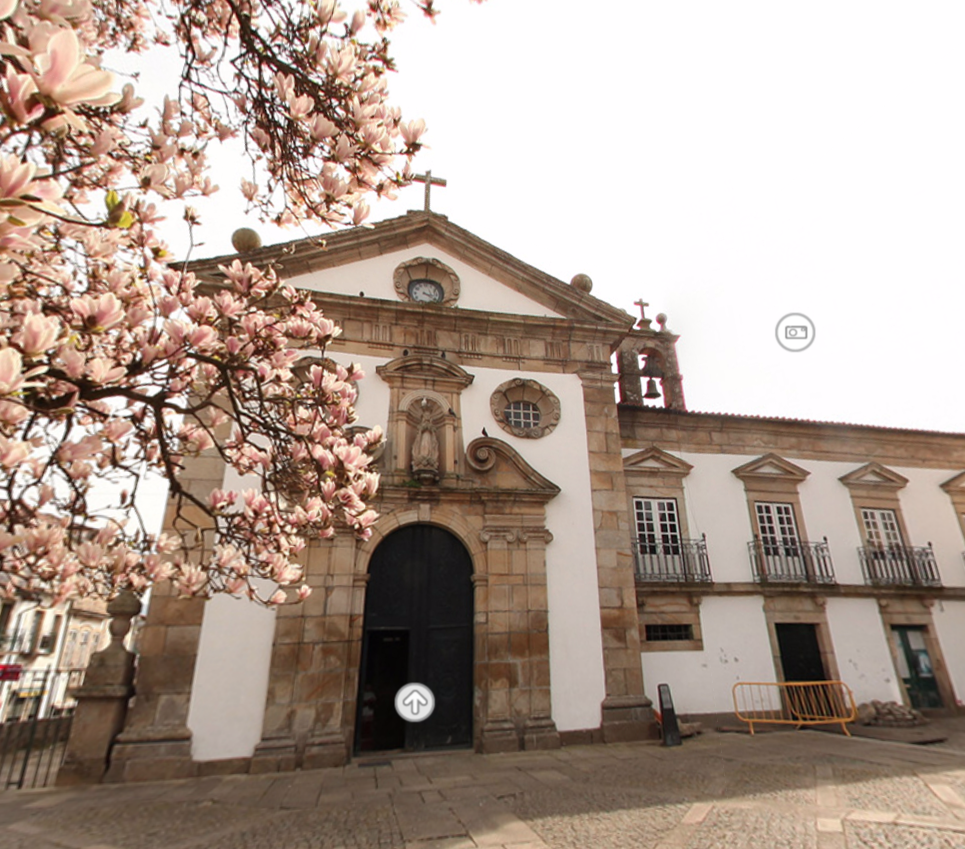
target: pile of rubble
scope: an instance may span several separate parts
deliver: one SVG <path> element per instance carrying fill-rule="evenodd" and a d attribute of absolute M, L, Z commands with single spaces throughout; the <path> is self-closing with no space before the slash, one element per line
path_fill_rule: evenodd
<path fill-rule="evenodd" d="M 861 725 L 869 726 L 903 727 L 917 726 L 926 724 L 928 720 L 918 711 L 895 702 L 885 702 L 874 700 L 857 706 L 857 722 Z"/>

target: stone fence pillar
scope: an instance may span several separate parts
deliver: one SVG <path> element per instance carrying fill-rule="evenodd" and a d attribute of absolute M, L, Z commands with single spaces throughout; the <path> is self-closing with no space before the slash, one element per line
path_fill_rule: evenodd
<path fill-rule="evenodd" d="M 123 728 L 129 700 L 133 694 L 134 655 L 124 647 L 123 641 L 129 630 L 132 618 L 140 612 L 141 602 L 131 591 L 124 591 L 108 604 L 107 609 L 112 618 L 109 627 L 112 641 L 105 649 L 94 654 L 86 671 L 84 684 L 74 693 L 77 703 L 71 725 L 64 762 L 57 775 L 56 782 L 58 786 L 101 783 L 107 770 L 111 747 L 115 738 Z"/>

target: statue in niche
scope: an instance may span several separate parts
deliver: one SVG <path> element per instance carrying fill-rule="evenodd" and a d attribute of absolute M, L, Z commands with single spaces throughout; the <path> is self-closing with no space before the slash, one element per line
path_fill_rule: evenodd
<path fill-rule="evenodd" d="M 437 483 L 440 476 L 440 451 L 436 425 L 433 421 L 433 408 L 429 405 L 428 400 L 424 397 L 421 403 L 421 415 L 412 444 L 412 457 L 411 466 L 414 477 L 425 483 Z"/>

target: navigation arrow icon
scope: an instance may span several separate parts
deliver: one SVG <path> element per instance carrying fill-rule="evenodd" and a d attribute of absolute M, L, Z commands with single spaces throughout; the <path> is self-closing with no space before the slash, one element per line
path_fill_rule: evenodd
<path fill-rule="evenodd" d="M 396 712 L 405 721 L 418 723 L 427 720 L 432 714 L 435 707 L 435 698 L 430 688 L 423 684 L 410 682 L 398 690 L 394 700 Z"/>
<path fill-rule="evenodd" d="M 429 700 L 418 690 L 413 690 L 403 699 L 402 704 L 410 709 L 413 716 L 418 716 L 421 708 L 429 704 Z"/>

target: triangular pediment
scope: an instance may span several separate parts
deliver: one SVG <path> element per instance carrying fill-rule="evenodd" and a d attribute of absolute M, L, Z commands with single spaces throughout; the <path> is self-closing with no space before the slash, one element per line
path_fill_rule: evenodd
<path fill-rule="evenodd" d="M 965 470 L 941 484 L 941 488 L 946 492 L 950 494 L 965 496 Z"/>
<path fill-rule="evenodd" d="M 626 472 L 649 474 L 673 475 L 682 477 L 688 475 L 693 468 L 691 464 L 655 446 L 650 447 L 623 458 L 623 464 Z"/>
<path fill-rule="evenodd" d="M 847 486 L 867 486 L 893 490 L 902 488 L 908 484 L 908 479 L 896 472 L 876 462 L 871 462 L 840 477 L 839 480 Z"/>
<path fill-rule="evenodd" d="M 492 437 L 482 437 L 474 440 L 466 447 L 466 462 L 471 471 L 470 477 L 477 488 L 509 494 L 528 495 L 540 501 L 548 501 L 560 493 L 560 488 L 536 470 L 508 443 Z"/>
<path fill-rule="evenodd" d="M 518 259 L 435 213 L 412 212 L 369 226 L 336 231 L 324 238 L 310 238 L 256 249 L 242 255 L 234 254 L 191 262 L 188 267 L 201 279 L 218 284 L 225 278 L 218 265 L 230 265 L 236 258 L 260 266 L 273 265 L 281 277 L 299 286 L 297 278 L 305 278 L 315 272 L 332 269 L 427 245 L 420 253 L 430 254 L 431 247 L 462 263 L 560 317 L 613 325 L 628 330 L 636 320 L 627 313 Z"/>
<path fill-rule="evenodd" d="M 809 471 L 773 453 L 769 453 L 733 469 L 732 473 L 740 479 L 759 479 L 782 480 L 800 482 L 804 480 L 810 475 Z"/>

